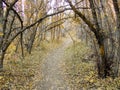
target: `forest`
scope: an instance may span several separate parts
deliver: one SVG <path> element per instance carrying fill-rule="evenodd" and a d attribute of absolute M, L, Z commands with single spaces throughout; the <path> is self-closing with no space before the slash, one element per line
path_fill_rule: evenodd
<path fill-rule="evenodd" d="M 0 0 L 0 90 L 120 90 L 120 36 L 120 0 Z"/>

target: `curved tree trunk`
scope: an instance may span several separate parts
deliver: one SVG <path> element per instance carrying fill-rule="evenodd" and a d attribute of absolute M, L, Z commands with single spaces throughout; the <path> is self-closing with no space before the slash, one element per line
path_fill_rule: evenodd
<path fill-rule="evenodd" d="M 108 57 L 107 53 L 105 51 L 107 47 L 105 47 L 105 39 L 106 35 L 104 33 L 104 29 L 99 26 L 98 20 L 98 16 L 97 16 L 94 4 L 94 0 L 89 0 L 90 5 L 92 14 L 93 16 L 94 23 L 86 18 L 87 17 L 80 12 L 82 11 L 78 11 L 75 7 L 70 0 L 67 0 L 73 11 L 87 24 L 89 28 L 94 34 L 98 43 L 99 47 L 99 50 L 100 58 L 97 63 L 98 69 L 98 76 L 101 78 L 106 78 L 108 76 L 115 77 L 115 74 L 119 74 L 114 72 L 116 71 L 112 68 L 113 65 L 114 67 L 116 62 L 112 62 L 114 61 L 114 58 Z M 116 70 L 118 70 L 118 67 L 116 67 Z"/>

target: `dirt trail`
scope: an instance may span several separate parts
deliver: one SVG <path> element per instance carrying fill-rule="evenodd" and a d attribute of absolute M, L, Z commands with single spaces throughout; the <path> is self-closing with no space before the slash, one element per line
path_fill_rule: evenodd
<path fill-rule="evenodd" d="M 73 40 L 67 39 L 61 46 L 54 50 L 50 53 L 48 54 L 43 63 L 42 68 L 42 73 L 43 79 L 39 82 L 37 86 L 37 90 L 71 90 L 65 81 L 64 76 L 63 69 L 62 65 L 64 64 L 64 53 L 66 52 L 64 52 L 67 47 L 69 46 L 72 41 Z"/>

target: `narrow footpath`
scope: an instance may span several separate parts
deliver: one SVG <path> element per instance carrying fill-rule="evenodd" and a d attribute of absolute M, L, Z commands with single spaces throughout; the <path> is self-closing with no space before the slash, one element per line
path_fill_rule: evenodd
<path fill-rule="evenodd" d="M 48 54 L 44 61 L 41 70 L 42 68 L 42 80 L 38 83 L 37 88 L 37 90 L 71 90 L 66 82 L 64 78 L 65 76 L 65 74 L 63 72 L 63 67 L 62 67 L 64 63 L 64 56 L 65 50 L 70 44 L 71 42 L 72 44 L 72 40 L 71 39 L 67 39 L 61 46 L 54 50 L 50 53 Z"/>

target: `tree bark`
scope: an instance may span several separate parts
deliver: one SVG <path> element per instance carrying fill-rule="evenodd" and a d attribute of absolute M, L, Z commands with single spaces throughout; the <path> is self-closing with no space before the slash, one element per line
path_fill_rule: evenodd
<path fill-rule="evenodd" d="M 118 76 L 118 71 L 120 59 L 120 11 L 118 3 L 118 0 L 112 0 L 113 2 L 113 4 L 116 16 L 117 30 L 116 29 L 118 43 L 117 55 L 118 57 L 116 58 L 118 58 L 115 63 L 114 66 L 114 76 Z"/>
<path fill-rule="evenodd" d="M 73 11 L 87 24 L 89 28 L 94 34 L 98 43 L 99 47 L 99 50 L 100 58 L 97 63 L 98 69 L 98 76 L 101 78 L 106 78 L 108 76 L 112 76 L 114 75 L 113 71 L 111 67 L 113 64 L 112 60 L 109 58 L 108 58 L 106 53 L 105 50 L 106 47 L 104 46 L 105 42 L 105 35 L 103 31 L 105 29 L 100 28 L 98 21 L 98 19 L 95 9 L 94 5 L 94 1 L 93 0 L 89 0 L 90 5 L 93 17 L 94 23 L 91 22 L 93 21 L 88 20 L 85 15 L 84 15 L 79 11 L 74 7 L 76 6 L 73 6 L 72 2 L 69 0 L 67 0 Z M 94 25 L 95 23 L 95 27 Z"/>
<path fill-rule="evenodd" d="M 28 47 L 27 48 L 30 55 L 32 50 L 32 49 L 35 38 L 37 30 L 37 27 L 33 27 L 34 30 L 30 37 L 30 39 L 28 43 Z"/>
<path fill-rule="evenodd" d="M 3 64 L 4 54 L 1 48 L 2 46 L 2 36 L 0 36 L 0 71 L 3 67 Z M 2 0 L 0 0 L 0 27 L 1 25 L 0 30 L 1 34 L 3 30 L 2 31 L 3 22 L 2 21 L 3 17 L 3 13 Z"/>
<path fill-rule="evenodd" d="M 2 0 L 0 0 L 0 18 L 2 18 L 3 14 L 3 9 L 2 4 Z"/>
<path fill-rule="evenodd" d="M 5 52 L 1 51 L 0 54 L 0 71 L 4 70 L 3 69 L 3 62 L 5 54 Z"/>

